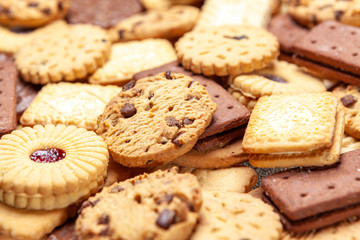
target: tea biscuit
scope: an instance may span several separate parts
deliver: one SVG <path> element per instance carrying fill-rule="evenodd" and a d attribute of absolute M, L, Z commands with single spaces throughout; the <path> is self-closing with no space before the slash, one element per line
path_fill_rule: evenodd
<path fill-rule="evenodd" d="M 270 33 L 263 29 L 250 26 L 221 26 L 196 30 L 187 33 L 176 42 L 175 46 L 180 61 L 185 68 L 199 74 L 223 76 L 232 75 L 236 75 L 253 71 L 265 67 L 279 55 L 279 45 L 277 39 Z"/>
<path fill-rule="evenodd" d="M 231 142 L 223 147 L 219 147 L 206 151 L 197 151 L 193 149 L 183 155 L 179 156 L 172 162 L 182 166 L 200 168 L 221 168 L 230 167 L 243 162 L 248 161 L 249 155 L 243 152 L 242 147 L 242 139 L 236 139 Z"/>
<path fill-rule="evenodd" d="M 78 23 L 96 25 L 107 29 L 115 26 L 118 22 L 131 16 L 134 14 L 142 12 L 143 8 L 139 0 L 78 0 L 71 0 L 69 12 L 67 16 L 67 20 L 72 24 L 80 24 Z"/>
<path fill-rule="evenodd" d="M 242 104 L 250 111 L 252 111 L 256 104 L 258 99 L 246 96 L 241 92 L 236 90 L 231 87 L 228 87 L 228 92 L 231 93 L 234 98 L 235 98 Z"/>
<path fill-rule="evenodd" d="M 79 216 L 76 222 L 76 233 L 79 240 L 86 239 L 177 239 L 188 239 L 194 228 L 197 222 L 198 216 L 202 201 L 200 187 L 196 177 L 189 174 L 178 174 L 173 168 L 166 171 L 159 171 L 149 174 L 141 175 L 123 182 L 117 183 L 104 189 L 84 203 Z"/>
<path fill-rule="evenodd" d="M 302 25 L 310 28 L 316 25 L 321 22 L 328 20 L 335 20 L 349 25 L 360 26 L 360 14 L 359 1 L 357 0 L 344 1 L 330 0 L 315 0 L 309 1 L 305 0 L 301 0 L 295 4 L 293 3 L 289 5 L 288 11 L 291 16 Z"/>
<path fill-rule="evenodd" d="M 253 111 L 245 134 L 242 147 L 245 152 L 250 153 L 277 153 L 307 151 L 318 149 L 327 148 L 331 146 L 335 127 L 338 101 L 329 91 L 324 93 L 306 93 L 295 95 L 279 95 L 265 96 L 260 98 Z"/>
<path fill-rule="evenodd" d="M 136 41 L 132 41 L 124 43 L 117 43 L 112 46 L 110 60 L 102 67 L 96 70 L 94 74 L 89 79 L 89 83 L 102 84 L 118 84 L 123 85 L 131 80 L 132 76 L 137 72 L 156 67 L 175 60 L 178 58 L 170 42 L 164 39 L 146 39 L 148 40 Z"/>
<path fill-rule="evenodd" d="M 103 185 L 109 157 L 106 145 L 103 140 L 94 133 L 85 129 L 72 126 L 67 127 L 64 125 L 45 125 L 45 127 L 37 125 L 32 128 L 26 127 L 3 136 L 0 141 L 0 168 L 2 173 L 0 184 L 0 201 L 14 207 L 38 210 L 49 210 L 63 208 L 79 201 L 98 191 L 99 188 Z"/>
<path fill-rule="evenodd" d="M 102 115 L 99 116 L 97 133 L 103 137 L 114 160 L 125 166 L 132 167 L 152 166 L 166 163 L 187 152 L 193 147 L 200 135 L 210 123 L 212 115 L 216 110 L 216 104 L 212 102 L 210 97 L 204 87 L 190 77 L 180 74 L 169 72 L 146 78 L 141 79 L 135 82 L 133 81 L 124 86 L 122 91 L 108 103 Z"/>
<path fill-rule="evenodd" d="M 248 25 L 257 27 L 262 28 L 266 27 L 270 19 L 273 8 L 275 6 L 276 2 L 272 0 L 254 0 L 250 1 L 246 0 L 224 0 L 220 1 L 214 0 L 206 0 L 202 8 L 200 16 L 195 28 L 204 28 L 220 26 L 225 25 Z"/>
<path fill-rule="evenodd" d="M 175 6 L 165 10 L 154 10 L 139 14 L 134 15 L 121 21 L 110 31 L 112 39 L 112 41 L 118 41 L 141 40 L 148 38 L 163 38 L 171 40 L 179 37 L 192 29 L 199 15 L 199 9 L 191 6 Z"/>
<path fill-rule="evenodd" d="M 341 153 L 344 153 L 355 150 L 360 149 L 360 142 L 359 140 L 347 135 L 345 135 L 343 139 L 342 144 Z"/>
<path fill-rule="evenodd" d="M 71 207 L 53 210 L 49 211 L 39 210 L 30 210 L 14 208 L 6 205 L 7 204 L 0 203 L 0 224 L 1 232 L 0 239 L 23 239 L 36 240 L 45 239 L 46 235 L 52 232 L 54 228 L 62 224 L 70 217 L 74 217 L 76 210 Z"/>
<path fill-rule="evenodd" d="M 190 239 L 192 240 L 203 239 L 234 239 L 235 235 L 237 239 L 261 239 L 265 240 L 270 239 L 279 239 L 282 231 L 282 226 L 279 219 L 279 216 L 273 212 L 272 208 L 260 200 L 255 198 L 250 195 L 232 192 L 211 192 L 203 191 L 203 204 L 200 213 L 200 218 L 199 223 Z"/>
<path fill-rule="evenodd" d="M 338 98 L 340 105 L 345 112 L 345 132 L 349 135 L 356 138 L 360 138 L 360 104 L 358 101 L 360 97 L 359 91 L 360 87 L 352 85 L 348 85 L 346 86 L 342 85 L 337 87 L 332 91 L 334 95 Z"/>
<path fill-rule="evenodd" d="M 24 35 L 27 35 L 25 34 L 19 34 L 12 32 L 6 28 L 0 26 L 0 40 L 1 38 L 0 45 L 0 52 L 13 53 L 17 51 L 22 45 L 23 47 L 24 39 Z"/>
<path fill-rule="evenodd" d="M 44 125 L 47 124 L 58 124 L 73 125 L 91 130 L 96 130 L 97 126 L 97 116 L 101 114 L 106 104 L 117 94 L 121 92 L 121 88 L 116 86 L 103 86 L 78 83 L 67 83 L 52 84 L 48 84 L 42 88 L 26 111 L 25 111 L 20 120 L 21 124 L 25 126 L 32 126 L 38 124 Z"/>
<path fill-rule="evenodd" d="M 44 25 L 56 19 L 63 18 L 66 14 L 69 8 L 70 0 L 21 0 L 17 1 L 7 0 L 0 0 L 0 24 L 5 25 L 11 26 L 32 27 L 36 27 Z"/>
<path fill-rule="evenodd" d="M 70 81 L 83 78 L 95 71 L 98 67 L 102 66 L 109 56 L 110 50 L 110 43 L 109 38 L 106 32 L 98 27 L 87 25 L 67 25 L 58 25 L 56 31 L 52 31 L 51 34 L 43 34 L 24 46 L 15 54 L 16 64 L 23 80 L 37 84 L 45 84 L 49 82 Z"/>

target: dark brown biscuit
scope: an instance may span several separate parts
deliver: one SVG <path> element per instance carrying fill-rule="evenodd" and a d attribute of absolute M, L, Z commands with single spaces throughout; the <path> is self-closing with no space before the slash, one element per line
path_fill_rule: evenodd
<path fill-rule="evenodd" d="M 13 61 L 14 61 L 14 58 L 12 54 L 8 53 L 0 53 L 0 62 L 2 62 L 6 60 Z"/>
<path fill-rule="evenodd" d="M 9 61 L 0 62 L 0 136 L 12 132 L 16 127 L 16 91 L 17 71 L 15 66 L 13 62 Z"/>
<path fill-rule="evenodd" d="M 76 240 L 75 225 L 75 220 L 72 220 L 66 224 L 54 230 L 47 238 L 47 240 Z"/>
<path fill-rule="evenodd" d="M 99 26 L 105 28 L 109 28 L 116 25 L 119 21 L 136 13 L 143 11 L 143 8 L 139 0 L 79 0 L 72 0 L 70 5 L 70 9 L 67 18 L 69 22 L 73 24 L 82 23 L 88 23 Z"/>
<path fill-rule="evenodd" d="M 307 29 L 302 27 L 295 22 L 288 14 L 279 14 L 271 19 L 270 24 L 269 22 L 268 30 L 272 33 L 277 37 L 280 44 L 280 50 L 287 53 L 293 53 L 293 48 L 295 41 L 299 39 L 305 35 L 308 31 Z"/>
<path fill-rule="evenodd" d="M 266 195 L 279 210 L 294 226 L 299 225 L 298 227 L 289 227 L 294 231 L 303 231 L 312 229 L 326 226 L 356 215 L 360 214 L 360 150 L 356 150 L 341 155 L 339 163 L 331 168 L 312 170 L 301 170 L 297 169 L 282 172 L 263 178 L 261 184 L 264 189 Z"/>
<path fill-rule="evenodd" d="M 17 107 L 16 105 L 17 118 L 19 119 L 24 112 L 30 105 L 33 100 L 41 88 L 41 86 L 23 82 L 23 81 L 18 78 L 16 87 L 17 99 Z"/>
<path fill-rule="evenodd" d="M 297 41 L 294 46 L 294 50 L 298 57 L 323 65 L 324 67 L 331 68 L 348 75 L 356 75 L 357 78 L 360 74 L 360 48 L 359 44 L 360 38 L 360 28 L 355 27 L 343 24 L 333 21 L 328 21 L 320 24 L 315 27 L 302 38 Z"/>

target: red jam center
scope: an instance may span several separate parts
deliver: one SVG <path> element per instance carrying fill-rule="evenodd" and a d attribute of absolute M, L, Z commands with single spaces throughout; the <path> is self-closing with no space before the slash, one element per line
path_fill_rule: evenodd
<path fill-rule="evenodd" d="M 51 163 L 56 162 L 65 158 L 66 154 L 62 149 L 53 148 L 49 149 L 46 148 L 46 149 L 37 150 L 30 155 L 30 159 L 38 163 Z"/>

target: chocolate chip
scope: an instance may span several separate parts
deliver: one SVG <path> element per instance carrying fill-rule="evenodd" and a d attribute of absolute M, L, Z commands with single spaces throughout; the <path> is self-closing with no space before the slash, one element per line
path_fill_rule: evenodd
<path fill-rule="evenodd" d="M 270 80 L 281 83 L 288 83 L 286 80 L 279 76 L 270 74 L 263 74 L 262 76 Z"/>
<path fill-rule="evenodd" d="M 346 107 L 348 107 L 355 103 L 356 101 L 357 103 L 357 99 L 353 96 L 351 95 L 347 95 L 341 98 L 341 100 L 342 104 Z"/>
<path fill-rule="evenodd" d="M 226 35 L 223 37 L 232 39 L 237 40 L 248 39 L 248 36 L 244 35 L 234 36 L 230 36 Z"/>
<path fill-rule="evenodd" d="M 147 160 L 146 162 L 146 166 L 147 165 L 153 162 L 153 160 Z"/>
<path fill-rule="evenodd" d="M 110 220 L 110 216 L 106 214 L 102 215 L 99 219 L 98 222 L 99 226 L 101 223 L 101 225 L 104 224 L 109 224 Z"/>
<path fill-rule="evenodd" d="M 338 21 L 340 21 L 340 19 L 344 13 L 345 12 L 341 10 L 337 10 L 336 12 L 335 10 L 335 19 Z"/>
<path fill-rule="evenodd" d="M 124 36 L 125 30 L 122 29 L 118 31 L 119 38 L 120 40 L 124 38 Z"/>
<path fill-rule="evenodd" d="M 100 200 L 101 199 L 96 199 L 96 200 L 92 202 L 90 201 L 84 201 L 79 210 L 78 209 L 79 215 L 82 211 L 82 210 L 86 208 L 92 206 L 90 207 L 94 207 Z"/>
<path fill-rule="evenodd" d="M 149 99 L 150 100 L 154 97 L 154 93 L 153 93 L 149 94 L 148 100 Z"/>
<path fill-rule="evenodd" d="M 174 197 L 174 195 L 164 195 L 166 196 L 160 199 L 155 200 L 155 203 L 158 205 L 164 202 L 169 203 L 171 203 Z"/>
<path fill-rule="evenodd" d="M 30 4 L 29 2 L 27 6 L 30 7 L 37 7 L 39 4 L 36 2 L 30 2 Z"/>
<path fill-rule="evenodd" d="M 43 13 L 47 15 L 50 15 L 51 12 L 50 8 L 46 8 L 42 10 Z"/>
<path fill-rule="evenodd" d="M 195 121 L 193 120 L 188 118 L 184 118 L 183 120 L 183 124 L 185 125 L 189 125 L 193 123 Z"/>
<path fill-rule="evenodd" d="M 186 97 L 185 100 L 186 101 L 190 101 L 188 100 L 194 99 L 199 100 L 200 98 L 196 96 L 190 95 Z"/>
<path fill-rule="evenodd" d="M 108 192 L 112 193 L 116 193 L 120 192 L 124 190 L 124 188 L 118 185 L 114 187 Z"/>
<path fill-rule="evenodd" d="M 195 208 L 193 204 L 188 202 L 186 202 L 188 207 L 191 212 L 195 212 Z"/>
<path fill-rule="evenodd" d="M 124 103 L 126 104 L 122 107 L 120 111 L 122 115 L 126 118 L 130 118 L 131 117 L 137 113 L 137 111 L 133 105 L 128 103 Z"/>
<path fill-rule="evenodd" d="M 312 15 L 312 21 L 313 25 L 317 25 L 318 22 L 317 19 L 316 15 Z"/>
<path fill-rule="evenodd" d="M 60 2 L 58 4 L 58 9 L 60 12 L 63 11 L 63 4 L 64 3 Z"/>
<path fill-rule="evenodd" d="M 180 147 L 184 144 L 179 141 L 179 137 L 184 134 L 184 132 L 180 132 L 178 133 L 173 137 L 172 142 L 174 144 L 178 147 Z"/>
<path fill-rule="evenodd" d="M 175 211 L 166 209 L 162 211 L 157 219 L 156 223 L 160 228 L 164 229 L 168 229 L 171 225 L 175 223 L 176 213 Z"/>
<path fill-rule="evenodd" d="M 166 79 L 171 80 L 173 79 L 171 75 L 173 73 L 170 71 L 166 71 Z"/>
<path fill-rule="evenodd" d="M 191 87 L 194 83 L 196 81 L 191 81 L 189 85 L 188 84 L 188 88 L 192 88 Z"/>
<path fill-rule="evenodd" d="M 107 226 L 107 228 L 103 230 L 100 232 L 100 236 L 108 236 L 110 231 L 110 230 Z"/>
<path fill-rule="evenodd" d="M 168 117 L 164 120 L 166 120 L 168 126 L 175 126 L 179 128 L 181 127 L 181 126 L 180 122 L 175 118 L 173 117 Z"/>
<path fill-rule="evenodd" d="M 136 83 L 136 82 L 137 81 L 133 80 L 131 81 L 125 85 L 123 86 L 122 90 L 125 91 L 126 91 L 134 87 Z"/>
<path fill-rule="evenodd" d="M 105 39 L 100 40 L 105 43 L 106 42 L 108 41 Z"/>

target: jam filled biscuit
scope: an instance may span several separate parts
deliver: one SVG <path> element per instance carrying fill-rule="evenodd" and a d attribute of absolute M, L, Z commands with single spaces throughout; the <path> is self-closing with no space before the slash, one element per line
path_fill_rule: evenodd
<path fill-rule="evenodd" d="M 181 155 L 189 151 L 194 145 L 207 126 L 210 124 L 212 116 L 216 109 L 216 104 L 212 102 L 210 96 L 204 87 L 190 77 L 168 71 L 154 76 L 130 82 L 122 88 L 124 90 L 111 100 L 107 105 L 102 115 L 99 116 L 97 133 L 103 137 L 108 146 L 113 159 L 125 166 L 131 167 L 135 167 L 159 165 L 168 162 Z"/>
<path fill-rule="evenodd" d="M 78 219 L 76 221 L 76 234 L 79 240 L 92 239 L 136 239 L 140 240 L 151 239 L 175 239 L 182 240 L 189 239 L 191 233 L 196 225 L 202 201 L 202 196 L 199 184 L 195 176 L 188 174 L 178 174 L 173 168 L 166 171 L 159 171 L 149 174 L 144 174 L 128 180 L 113 185 L 104 189 L 99 193 L 87 201 L 83 203 Z"/>
<path fill-rule="evenodd" d="M 37 125 L 32 128 L 26 127 L 3 136 L 0 141 L 0 169 L 2 173 L 1 177 L 0 192 L 0 201 L 14 207 L 37 210 L 49 210 L 63 208 L 79 201 L 98 191 L 99 188 L 103 185 L 109 157 L 106 145 L 101 138 L 94 133 L 83 128 L 77 128 L 74 126 L 56 125 L 58 126 L 50 125 L 43 126 Z"/>

